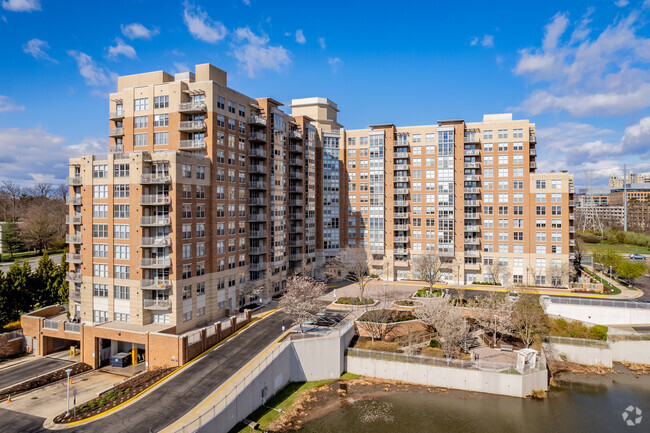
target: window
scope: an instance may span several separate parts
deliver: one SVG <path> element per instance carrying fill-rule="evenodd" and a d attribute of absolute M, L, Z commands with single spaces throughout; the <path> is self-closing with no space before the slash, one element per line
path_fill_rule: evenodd
<path fill-rule="evenodd" d="M 412 143 L 421 142 L 421 134 L 413 134 L 412 137 Z"/>
<path fill-rule="evenodd" d="M 516 241 L 523 241 L 523 232 L 513 232 L 513 240 Z"/>
<path fill-rule="evenodd" d="M 508 215 L 508 206 L 499 206 L 498 209 L 499 215 Z"/>
<path fill-rule="evenodd" d="M 129 279 L 130 277 L 130 267 L 125 265 L 114 265 L 114 278 L 119 279 Z"/>
<path fill-rule="evenodd" d="M 562 220 L 560 219 L 552 219 L 551 226 L 553 228 L 561 228 L 562 226 Z"/>
<path fill-rule="evenodd" d="M 182 295 L 183 299 L 190 299 L 192 296 L 192 286 L 190 283 L 189 285 L 185 285 L 183 286 Z"/>
<path fill-rule="evenodd" d="M 546 219 L 536 219 L 536 228 L 546 228 Z"/>
<path fill-rule="evenodd" d="M 114 238 L 117 239 L 129 239 L 130 226 L 125 224 L 115 224 L 114 227 Z"/>
<path fill-rule="evenodd" d="M 114 207 L 114 218 L 129 218 L 130 212 L 130 208 L 129 204 L 115 204 Z"/>
<path fill-rule="evenodd" d="M 119 178 L 129 177 L 129 165 L 128 163 L 126 164 L 123 163 L 119 164 L 115 164 L 114 167 L 114 177 L 121 177 Z"/>
<path fill-rule="evenodd" d="M 537 193 L 536 196 L 536 202 L 545 202 L 546 200 L 546 194 L 544 193 Z"/>
<path fill-rule="evenodd" d="M 114 245 L 114 258 L 117 259 L 126 260 L 130 259 L 130 246 L 128 245 Z"/>
<path fill-rule="evenodd" d="M 425 141 L 428 142 L 435 142 L 435 133 L 426 133 L 425 136 Z"/>
<path fill-rule="evenodd" d="M 487 152 L 492 152 L 493 150 L 493 143 L 483 143 L 483 150 Z"/>
<path fill-rule="evenodd" d="M 523 164 L 523 155 L 519 154 L 515 154 L 514 156 L 513 154 L 513 164 Z"/>
<path fill-rule="evenodd" d="M 536 180 L 536 188 L 539 189 L 545 189 L 546 187 L 546 181 L 544 180 Z"/>
<path fill-rule="evenodd" d="M 513 215 L 523 215 L 523 206 L 517 205 L 515 206 L 513 206 Z"/>
<path fill-rule="evenodd" d="M 221 127 L 225 127 L 225 117 L 222 115 L 217 115 L 217 126 Z"/>
<path fill-rule="evenodd" d="M 513 138 L 523 138 L 523 129 L 521 128 L 517 128 L 519 129 L 513 129 Z"/>
<path fill-rule="evenodd" d="M 148 128 L 148 116 L 135 116 L 134 119 L 134 129 Z"/>
<path fill-rule="evenodd" d="M 94 204 L 93 207 L 93 217 L 96 218 L 107 218 L 108 216 L 108 205 L 106 204 Z"/>
<path fill-rule="evenodd" d="M 154 132 L 154 145 L 164 145 L 168 144 L 168 132 Z"/>
<path fill-rule="evenodd" d="M 513 145 L 513 150 L 516 151 L 522 151 L 523 149 L 523 142 L 514 142 Z M 519 155 L 522 156 L 523 159 L 523 155 Z"/>
<path fill-rule="evenodd" d="M 117 299 L 130 299 L 130 294 L 129 287 L 127 286 L 119 285 L 115 285 L 114 288 L 114 298 Z"/>
<path fill-rule="evenodd" d="M 182 268 L 182 279 L 187 279 L 192 278 L 192 265 L 190 264 L 184 264 Z"/>
<path fill-rule="evenodd" d="M 513 202 L 519 203 L 523 203 L 524 199 L 524 194 L 522 193 L 514 193 L 513 196 Z"/>
<path fill-rule="evenodd" d="M 106 244 L 93 244 L 93 257 L 98 258 L 107 258 L 108 256 L 108 245 Z"/>
<path fill-rule="evenodd" d="M 198 242 L 196 246 L 197 252 L 196 256 L 199 257 L 205 257 L 205 243 L 203 242 Z"/>
<path fill-rule="evenodd" d="M 562 233 L 560 232 L 552 232 L 551 235 L 551 241 L 554 242 L 562 242 Z"/>
<path fill-rule="evenodd" d="M 562 215 L 562 206 L 551 206 L 551 215 Z"/>
<path fill-rule="evenodd" d="M 103 164 L 101 165 L 94 165 L 93 168 L 93 178 L 107 178 L 108 174 L 107 165 Z"/>
<path fill-rule="evenodd" d="M 96 263 L 94 264 L 93 265 L 93 276 L 98 277 L 104 278 L 108 277 L 108 265 L 106 264 L 100 264 Z"/>
<path fill-rule="evenodd" d="M 553 193 L 551 196 L 551 202 L 555 202 L 557 203 L 562 201 L 562 194 L 560 193 Z"/>
<path fill-rule="evenodd" d="M 245 107 L 245 106 L 240 104 L 238 107 L 238 112 L 239 116 L 244 117 L 246 116 Z"/>
<path fill-rule="evenodd" d="M 183 312 L 183 322 L 186 322 L 191 320 L 192 318 L 192 312 L 190 311 L 188 312 Z"/>
<path fill-rule="evenodd" d="M 113 191 L 114 198 L 129 198 L 129 185 L 127 184 L 114 184 Z"/>
<path fill-rule="evenodd" d="M 501 193 L 497 196 L 499 196 L 499 203 L 506 203 L 509 201 L 508 198 L 508 194 L 506 193 Z"/>
<path fill-rule="evenodd" d="M 235 119 L 231 118 L 229 118 L 228 121 L 228 129 L 232 131 L 235 131 L 236 129 L 236 124 Z"/>
<path fill-rule="evenodd" d="M 221 109 L 225 109 L 225 98 L 222 96 L 218 96 L 217 99 L 217 108 Z"/>
<path fill-rule="evenodd" d="M 536 206 L 536 215 L 546 215 L 546 206 Z"/>
<path fill-rule="evenodd" d="M 521 180 L 517 180 L 513 181 L 513 189 L 518 190 L 522 190 L 523 188 L 523 181 Z"/>
<path fill-rule="evenodd" d="M 128 322 L 130 318 L 130 315 L 127 313 L 123 313 L 115 312 L 114 315 L 114 321 L 124 322 Z"/>
<path fill-rule="evenodd" d="M 196 178 L 199 179 L 205 179 L 205 167 L 203 166 L 199 166 L 197 167 L 196 168 Z"/>
<path fill-rule="evenodd" d="M 146 133 L 140 133 L 138 134 L 134 134 L 134 146 L 138 147 L 139 146 L 147 146 L 148 144 L 148 134 Z"/>
<path fill-rule="evenodd" d="M 483 133 L 483 138 L 491 140 L 493 137 L 493 131 L 491 130 L 484 130 Z"/>
<path fill-rule="evenodd" d="M 96 238 L 107 238 L 108 236 L 108 225 L 106 224 L 93 224 L 93 237 Z"/>
<path fill-rule="evenodd" d="M 491 155 L 484 155 L 483 157 L 483 161 L 484 165 L 492 165 L 493 163 L 493 156 Z"/>
<path fill-rule="evenodd" d="M 508 138 L 508 130 L 506 129 L 499 129 L 498 132 L 498 137 L 499 139 L 503 139 Z"/>
<path fill-rule="evenodd" d="M 499 155 L 498 157 L 498 161 L 499 165 L 507 165 L 508 163 L 508 155 L 506 154 L 502 155 Z"/>
<path fill-rule="evenodd" d="M 192 169 L 191 165 L 187 164 L 182 164 L 182 177 L 185 178 L 191 178 L 192 176 Z"/>
<path fill-rule="evenodd" d="M 538 231 L 537 233 L 536 231 L 536 241 L 539 242 L 546 242 L 546 232 L 542 231 Z"/>
<path fill-rule="evenodd" d="M 134 100 L 134 111 L 143 111 L 148 110 L 148 98 L 138 98 Z"/>
<path fill-rule="evenodd" d="M 93 321 L 97 323 L 103 323 L 108 321 L 108 311 L 98 310 L 93 310 Z"/>
<path fill-rule="evenodd" d="M 228 112 L 235 114 L 236 112 L 236 106 L 235 102 L 229 100 L 228 103 Z"/>
<path fill-rule="evenodd" d="M 185 259 L 191 259 L 192 257 L 192 245 L 190 244 L 183 244 L 182 247 L 182 258 Z"/>
<path fill-rule="evenodd" d="M 556 179 L 551 181 L 552 189 L 561 189 L 562 187 L 562 180 L 561 180 Z"/>
<path fill-rule="evenodd" d="M 154 99 L 154 109 L 167 108 L 169 107 L 169 97 L 168 95 L 165 95 L 161 96 L 155 96 Z"/>

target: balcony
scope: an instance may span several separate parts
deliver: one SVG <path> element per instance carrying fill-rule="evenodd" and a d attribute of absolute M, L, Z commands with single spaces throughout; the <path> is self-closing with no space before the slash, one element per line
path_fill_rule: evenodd
<path fill-rule="evenodd" d="M 290 219 L 299 220 L 300 220 L 304 219 L 304 215 L 300 213 L 290 213 L 289 216 Z"/>
<path fill-rule="evenodd" d="M 407 182 L 409 181 L 409 177 L 407 176 L 394 176 L 394 182 Z"/>
<path fill-rule="evenodd" d="M 267 167 L 263 165 L 257 164 L 252 164 L 254 165 L 249 165 L 249 173 L 264 174 L 268 173 L 267 172 Z"/>
<path fill-rule="evenodd" d="M 536 156 L 536 149 L 530 149 L 529 152 L 530 156 Z"/>
<path fill-rule="evenodd" d="M 251 222 L 266 222 L 267 220 L 267 215 L 265 214 L 258 214 L 252 213 L 248 215 L 248 221 Z"/>
<path fill-rule="evenodd" d="M 536 169 L 536 162 L 532 161 L 530 163 L 530 168 L 532 169 Z"/>
<path fill-rule="evenodd" d="M 158 247 L 166 247 L 171 245 L 171 239 L 167 236 L 162 236 L 158 237 L 145 237 L 141 238 L 140 243 L 140 247 L 145 247 L 149 248 Z"/>
<path fill-rule="evenodd" d="M 395 188 L 394 190 L 394 194 L 403 195 L 409 194 L 409 189 L 407 188 Z"/>
<path fill-rule="evenodd" d="M 574 219 L 574 213 L 569 213 L 569 219 L 572 220 Z"/>
<path fill-rule="evenodd" d="M 81 291 L 79 290 L 70 290 L 69 293 L 69 299 L 73 301 L 80 302 L 81 302 Z M 75 325 L 79 326 L 79 324 L 70 323 L 66 321 L 64 326 L 67 328 L 70 325 Z M 66 331 L 71 332 L 67 330 L 66 328 Z"/>
<path fill-rule="evenodd" d="M 145 194 L 140 196 L 140 201 L 138 202 L 142 205 L 167 205 L 171 203 L 171 197 L 159 194 Z"/>
<path fill-rule="evenodd" d="M 464 143 L 469 144 L 476 143 L 480 143 L 480 139 L 478 134 L 472 134 L 464 137 Z"/>
<path fill-rule="evenodd" d="M 404 219 L 409 217 L 409 213 L 407 212 L 396 212 L 393 214 L 394 218 L 399 219 Z"/>
<path fill-rule="evenodd" d="M 289 173 L 289 178 L 292 179 L 299 180 L 303 180 L 304 178 L 303 173 L 294 171 Z"/>
<path fill-rule="evenodd" d="M 67 215 L 66 218 L 66 224 L 81 225 L 82 217 L 79 215 Z"/>
<path fill-rule="evenodd" d="M 304 254 L 302 253 L 296 253 L 292 254 L 289 254 L 289 260 L 294 261 L 298 261 L 303 260 Z"/>
<path fill-rule="evenodd" d="M 82 203 L 82 201 L 81 196 L 68 196 L 66 199 L 66 205 L 81 205 Z"/>
<path fill-rule="evenodd" d="M 569 233 L 575 233 L 575 226 L 570 226 L 569 229 Z"/>
<path fill-rule="evenodd" d="M 304 161 L 299 158 L 290 158 L 289 160 L 289 164 L 291 165 L 298 166 L 302 166 Z"/>
<path fill-rule="evenodd" d="M 289 205 L 291 206 L 302 207 L 304 204 L 303 200 L 296 199 L 293 199 L 289 200 Z"/>
<path fill-rule="evenodd" d="M 290 226 L 289 231 L 290 233 L 295 234 L 299 233 L 303 233 L 303 227 L 301 226 Z"/>
<path fill-rule="evenodd" d="M 267 269 L 268 265 L 266 262 L 259 262 L 257 263 L 249 263 L 249 270 L 252 271 L 262 271 L 266 269 Z"/>
<path fill-rule="evenodd" d="M 568 204 L 570 208 L 571 207 L 575 207 L 576 203 L 575 204 L 575 200 L 569 200 Z"/>
<path fill-rule="evenodd" d="M 179 104 L 178 111 L 182 113 L 198 113 L 207 111 L 207 105 L 203 102 L 185 102 Z"/>
<path fill-rule="evenodd" d="M 267 141 L 266 136 L 266 134 L 261 132 L 256 132 L 249 134 L 249 138 L 248 136 L 249 141 L 264 142 L 266 142 Z"/>
<path fill-rule="evenodd" d="M 68 186 L 80 186 L 82 185 L 82 181 L 81 176 L 75 176 L 73 177 L 68 177 L 66 178 L 66 182 Z"/>
<path fill-rule="evenodd" d="M 408 250 L 403 248 L 397 248 L 393 250 L 395 256 L 396 255 L 406 255 L 408 254 Z"/>
<path fill-rule="evenodd" d="M 109 136 L 112 137 L 120 137 L 124 135 L 124 131 L 122 127 L 117 127 L 119 128 L 113 128 L 109 129 Z"/>
<path fill-rule="evenodd" d="M 397 243 L 408 243 L 408 237 L 406 236 L 395 236 L 394 238 L 394 242 Z"/>
<path fill-rule="evenodd" d="M 409 147 L 410 145 L 410 143 L 408 141 L 404 140 L 399 140 L 395 142 L 395 147 Z"/>
<path fill-rule="evenodd" d="M 296 130 L 290 130 L 288 136 L 289 134 L 289 138 L 294 139 L 302 139 L 303 136 L 301 131 Z"/>
<path fill-rule="evenodd" d="M 405 200 L 395 200 L 394 202 L 394 206 L 397 207 L 404 207 L 409 206 L 409 202 Z"/>
<path fill-rule="evenodd" d="M 289 192 L 294 193 L 302 193 L 304 192 L 304 188 L 302 186 L 298 185 L 291 185 L 289 188 Z"/>
<path fill-rule="evenodd" d="M 399 231 L 407 231 L 409 228 L 410 227 L 406 224 L 395 224 L 393 227 L 394 230 Z"/>
<path fill-rule="evenodd" d="M 179 150 L 184 150 L 188 151 L 205 149 L 206 148 L 206 144 L 205 140 L 201 139 L 203 140 L 179 140 L 178 144 Z"/>
<path fill-rule="evenodd" d="M 481 193 L 481 189 L 476 187 L 468 187 L 464 188 L 464 193 L 467 194 L 477 194 Z"/>
<path fill-rule="evenodd" d="M 480 205 L 480 201 L 478 200 L 464 200 L 464 206 L 478 206 Z"/>
<path fill-rule="evenodd" d="M 455 256 L 454 249 L 452 248 L 445 248 L 439 247 L 438 252 L 438 256 L 443 257 L 453 257 Z"/>
<path fill-rule="evenodd" d="M 157 299 L 144 299 L 144 309 L 151 310 L 169 310 L 171 307 L 171 300 Z"/>
<path fill-rule="evenodd" d="M 293 143 L 289 145 L 289 150 L 290 152 L 299 153 L 303 153 L 303 146 L 299 144 L 293 144 Z"/>
<path fill-rule="evenodd" d="M 109 120 L 119 120 L 124 118 L 125 116 L 123 111 L 117 111 L 115 112 L 109 112 Z"/>
<path fill-rule="evenodd" d="M 109 153 L 112 154 L 117 154 L 116 157 L 116 159 L 121 159 L 117 157 L 119 156 L 118 155 L 122 154 L 124 151 L 123 145 L 110 145 L 109 148 Z M 124 158 L 124 159 L 128 158 L 128 156 Z"/>
<path fill-rule="evenodd" d="M 480 232 L 480 226 L 478 225 L 466 225 L 468 226 L 464 226 L 464 231 L 467 232 Z"/>
<path fill-rule="evenodd" d="M 249 205 L 254 206 L 266 206 L 267 204 L 266 199 L 264 198 L 250 198 L 249 201 Z"/>
<path fill-rule="evenodd" d="M 262 126 L 266 126 L 267 122 L 261 115 L 251 115 L 248 123 L 251 125 Z"/>
<path fill-rule="evenodd" d="M 530 133 L 529 137 L 529 141 L 532 145 L 532 143 L 536 143 L 536 135 L 534 133 Z"/>
<path fill-rule="evenodd" d="M 395 268 L 408 268 L 409 266 L 409 261 L 407 260 L 395 260 L 394 263 L 393 262 Z"/>
<path fill-rule="evenodd" d="M 250 247 L 248 251 L 249 254 L 252 255 L 262 255 L 267 253 L 267 251 L 266 246 L 260 246 L 258 247 Z"/>
<path fill-rule="evenodd" d="M 481 256 L 480 255 L 479 251 L 473 250 L 467 250 L 465 251 L 464 252 L 464 256 L 467 257 L 477 258 Z"/>
<path fill-rule="evenodd" d="M 265 158 L 267 157 L 267 153 L 265 150 L 261 149 L 249 149 L 248 156 L 251 157 L 261 158 Z"/>
<path fill-rule="evenodd" d="M 168 268 L 171 266 L 171 262 L 169 258 L 142 258 L 140 262 L 140 267 L 144 268 L 148 268 L 161 269 Z"/>
<path fill-rule="evenodd" d="M 571 246 L 575 246 L 576 244 L 576 240 L 574 239 L 569 239 L 569 245 Z"/>
<path fill-rule="evenodd" d="M 171 220 L 169 217 L 157 216 L 146 216 L 140 218 L 140 226 L 167 226 L 171 224 Z"/>
<path fill-rule="evenodd" d="M 478 238 L 464 238 L 464 244 L 467 245 L 479 245 L 480 243 L 480 239 Z"/>
<path fill-rule="evenodd" d="M 167 290 L 172 288 L 171 280 L 161 279 L 141 279 L 140 282 L 140 288 L 143 290 Z"/>
<path fill-rule="evenodd" d="M 200 120 L 196 120 L 192 121 L 183 121 L 179 122 L 178 130 L 185 132 L 200 132 L 206 130 L 206 125 L 204 121 Z"/>
<path fill-rule="evenodd" d="M 464 178 L 465 181 L 480 181 L 480 176 L 478 175 L 465 175 Z"/>
<path fill-rule="evenodd" d="M 465 213 L 464 216 L 465 219 L 480 219 L 480 217 L 478 213 Z"/>
<path fill-rule="evenodd" d="M 301 247 L 304 245 L 304 241 L 301 239 L 290 239 L 289 244 L 292 247 Z"/>
<path fill-rule="evenodd" d="M 409 165 L 407 164 L 395 164 L 394 166 L 394 170 L 409 170 Z"/>
<path fill-rule="evenodd" d="M 259 190 L 265 190 L 267 189 L 267 185 L 266 182 L 260 181 L 251 181 L 253 182 L 249 182 L 249 187 L 250 189 Z"/>
<path fill-rule="evenodd" d="M 151 173 L 141 175 L 140 182 L 142 184 L 167 184 L 171 183 L 171 177 L 168 175 L 157 174 Z"/>
<path fill-rule="evenodd" d="M 394 158 L 397 159 L 408 159 L 409 157 L 409 156 L 408 152 L 404 152 L 398 151 L 400 152 L 394 152 Z"/>
<path fill-rule="evenodd" d="M 66 243 L 73 244 L 80 244 L 82 243 L 82 239 L 81 234 L 67 234 L 66 237 Z"/>
<path fill-rule="evenodd" d="M 66 273 L 66 280 L 72 283 L 81 283 L 82 281 L 82 277 L 81 273 L 71 271 Z"/>
<path fill-rule="evenodd" d="M 464 152 L 464 156 L 479 156 L 480 154 L 480 150 L 478 149 L 465 149 Z"/>
<path fill-rule="evenodd" d="M 82 258 L 81 254 L 69 253 L 67 253 L 66 256 L 66 261 L 70 263 L 79 264 L 81 263 L 82 259 Z"/>
<path fill-rule="evenodd" d="M 478 162 L 468 162 L 464 163 L 464 168 L 466 168 L 479 169 L 481 166 L 482 165 Z"/>
<path fill-rule="evenodd" d="M 267 236 L 267 232 L 264 230 L 254 230 L 249 232 L 249 238 L 266 238 Z"/>
<path fill-rule="evenodd" d="M 473 262 L 475 263 L 469 262 L 470 263 L 466 262 L 463 265 L 465 270 L 480 270 L 480 263 L 478 262 Z"/>

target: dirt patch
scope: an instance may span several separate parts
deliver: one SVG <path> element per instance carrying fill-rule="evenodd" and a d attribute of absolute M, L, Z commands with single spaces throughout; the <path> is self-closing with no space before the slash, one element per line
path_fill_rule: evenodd
<path fill-rule="evenodd" d="M 7 399 L 10 396 L 15 396 L 43 386 L 63 380 L 67 380 L 67 373 L 64 371 L 68 368 L 72 368 L 71 377 L 76 375 L 93 369 L 90 365 L 83 363 L 75 363 L 69 367 L 63 368 L 34 378 L 6 389 L 0 394 L 0 401 Z"/>
<path fill-rule="evenodd" d="M 650 375 L 650 365 L 644 364 L 639 364 L 623 362 L 621 364 L 623 365 L 629 370 L 636 375 Z"/>
<path fill-rule="evenodd" d="M 447 389 L 415 385 L 397 381 L 362 377 L 357 379 L 347 380 L 339 380 L 328 385 L 306 391 L 299 397 L 291 408 L 281 417 L 269 426 L 269 432 L 283 432 L 299 430 L 305 423 L 326 415 L 359 400 L 371 400 L 382 396 L 389 392 L 432 393 L 446 393 Z"/>
<path fill-rule="evenodd" d="M 104 412 L 113 408 L 135 396 L 172 372 L 176 368 L 169 368 L 165 369 L 156 369 L 145 372 L 123 382 L 106 392 L 97 398 L 77 406 L 71 411 L 71 415 L 66 417 L 64 412 L 54 418 L 54 423 L 68 423 L 77 420 L 81 420 Z"/>
<path fill-rule="evenodd" d="M 561 379 L 563 375 L 579 374 L 584 375 L 600 375 L 600 376 L 608 374 L 615 373 L 614 369 L 600 366 L 590 366 L 574 363 L 563 361 L 555 361 L 549 360 L 547 364 L 551 377 L 551 384 L 553 384 L 555 380 Z"/>

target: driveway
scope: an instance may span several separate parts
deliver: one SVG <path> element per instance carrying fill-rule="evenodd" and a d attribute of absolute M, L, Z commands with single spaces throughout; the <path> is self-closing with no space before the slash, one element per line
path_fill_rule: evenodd
<path fill-rule="evenodd" d="M 77 432 L 140 432 L 157 431 L 179 419 L 202 401 L 282 334 L 282 323 L 288 319 L 286 315 L 281 310 L 252 324 L 235 336 L 226 341 L 177 373 L 153 391 L 146 394 L 138 400 L 116 412 L 91 422 L 85 423 L 66 430 Z M 42 426 L 45 419 L 43 417 L 18 413 L 10 410 L 10 404 L 0 402 L 0 430 L 5 431 L 36 432 L 49 431 Z"/>
<path fill-rule="evenodd" d="M 36 268 L 41 257 L 42 256 L 33 257 L 26 259 L 32 269 Z M 55 265 L 60 264 L 62 254 L 54 254 L 49 256 Z M 13 263 L 14 262 L 4 262 L 0 264 L 0 270 L 6 273 Z M 20 265 L 25 259 L 17 259 Z"/>
<path fill-rule="evenodd" d="M 646 275 L 635 280 L 635 284 L 642 292 L 643 290 L 644 295 L 640 297 L 635 299 L 636 301 L 645 302 L 650 302 L 650 276 Z"/>
<path fill-rule="evenodd" d="M 73 363 L 72 362 L 64 360 L 45 357 L 43 358 L 37 358 L 31 361 L 19 364 L 13 367 L 9 367 L 0 371 L 0 389 L 6 388 L 43 374 L 69 366 Z"/>

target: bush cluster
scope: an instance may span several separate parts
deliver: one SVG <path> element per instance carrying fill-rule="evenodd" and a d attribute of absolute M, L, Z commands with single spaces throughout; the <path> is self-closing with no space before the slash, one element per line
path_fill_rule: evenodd
<path fill-rule="evenodd" d="M 577 338 L 600 340 L 606 340 L 608 328 L 602 325 L 596 325 L 589 327 L 578 321 L 568 321 L 562 318 L 558 318 L 550 321 L 551 335 L 555 336 Z"/>
<path fill-rule="evenodd" d="M 375 301 L 371 298 L 364 298 L 363 301 L 358 297 L 341 297 L 336 300 L 337 305 L 338 304 L 347 305 L 366 305 L 373 304 L 374 302 Z"/>

